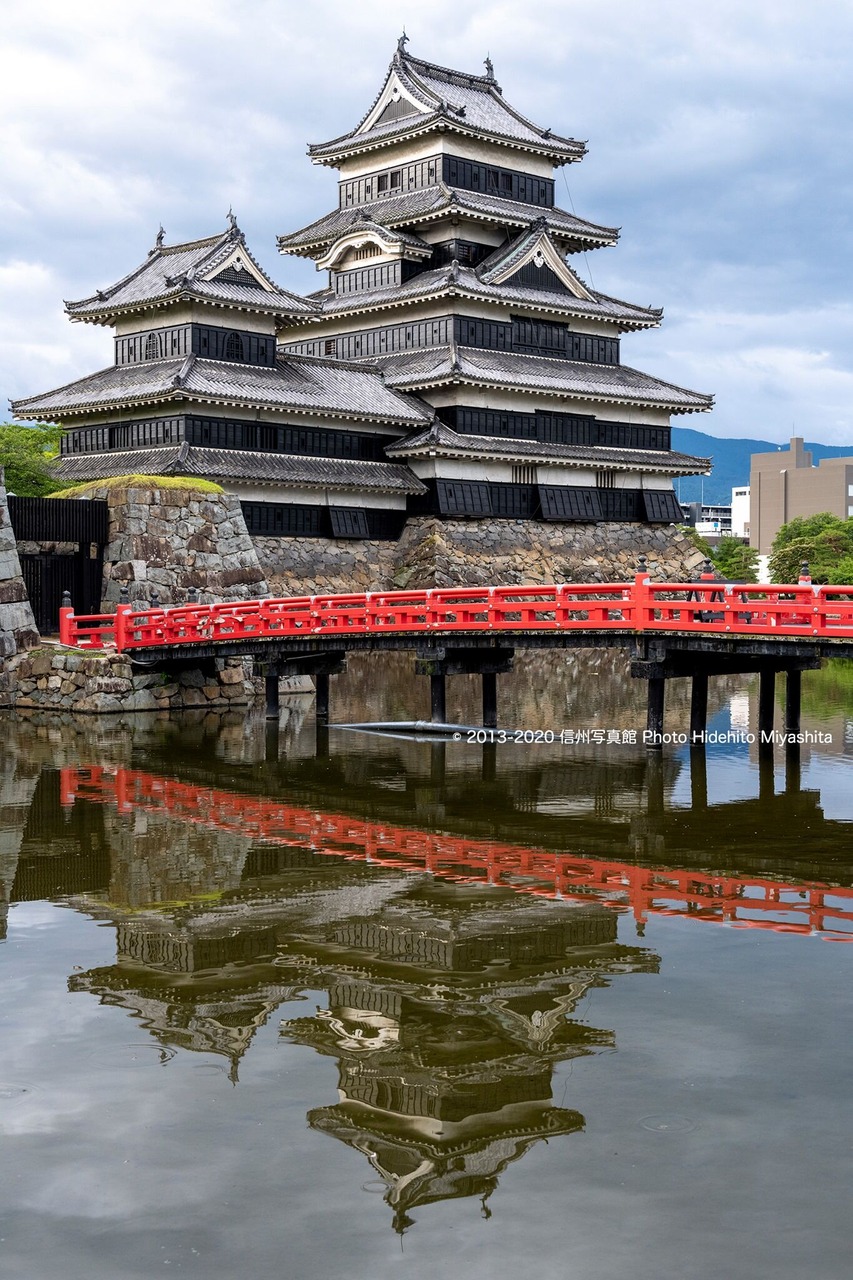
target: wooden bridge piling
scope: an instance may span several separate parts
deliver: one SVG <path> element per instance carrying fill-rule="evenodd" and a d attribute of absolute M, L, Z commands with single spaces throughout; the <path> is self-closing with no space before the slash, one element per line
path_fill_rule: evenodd
<path fill-rule="evenodd" d="M 708 693 L 708 670 L 700 669 L 693 674 L 691 685 L 690 737 L 691 742 L 702 742 L 707 728 Z"/>
<path fill-rule="evenodd" d="M 663 745 L 665 697 L 665 689 L 666 681 L 664 677 L 656 675 L 648 678 L 647 718 L 647 730 L 648 736 L 647 745 L 654 749 L 661 749 Z"/>
<path fill-rule="evenodd" d="M 762 666 L 759 675 L 759 700 L 758 715 L 759 749 L 766 749 L 769 744 L 772 751 L 772 734 L 774 725 L 775 709 L 775 681 L 776 673 L 774 667 Z"/>
<path fill-rule="evenodd" d="M 801 715 L 801 670 L 789 668 L 786 675 L 786 695 L 784 725 L 785 732 L 795 734 L 800 733 Z"/>
<path fill-rule="evenodd" d="M 690 750 L 690 770 L 691 804 L 692 810 L 697 813 L 706 810 L 708 805 L 707 766 L 707 755 L 704 743 L 691 743 Z"/>
<path fill-rule="evenodd" d="M 487 728 L 496 728 L 498 722 L 497 709 L 497 673 L 484 671 L 481 676 L 482 684 L 482 714 L 483 726 Z"/>

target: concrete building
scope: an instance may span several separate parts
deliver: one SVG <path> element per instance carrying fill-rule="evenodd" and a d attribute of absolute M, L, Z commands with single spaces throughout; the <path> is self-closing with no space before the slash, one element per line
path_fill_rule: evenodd
<path fill-rule="evenodd" d="M 818 466 L 814 466 L 811 452 L 805 450 L 803 437 L 792 437 L 789 448 L 766 453 L 752 455 L 750 478 L 750 545 L 764 555 L 769 554 L 776 534 L 782 525 L 797 517 L 806 517 L 827 511 L 844 519 L 853 516 L 853 456 L 822 459 Z"/>
<path fill-rule="evenodd" d="M 750 527 L 750 486 L 732 487 L 731 496 L 731 532 L 732 536 L 748 540 Z"/>

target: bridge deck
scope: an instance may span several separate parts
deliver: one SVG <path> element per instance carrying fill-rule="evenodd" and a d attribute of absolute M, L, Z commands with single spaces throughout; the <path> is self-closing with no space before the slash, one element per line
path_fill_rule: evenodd
<path fill-rule="evenodd" d="M 344 650 L 433 647 L 445 642 L 481 650 L 511 641 L 513 648 L 631 646 L 640 637 L 666 637 L 666 649 L 719 654 L 805 657 L 817 655 L 853 656 L 853 587 L 818 586 L 806 581 L 780 585 L 724 584 L 706 579 L 696 583 L 654 583 L 639 573 L 630 582 L 461 588 L 285 598 L 163 608 L 155 604 L 136 610 L 122 603 L 113 614 L 77 616 L 70 607 L 60 611 L 60 642 L 81 649 L 143 650 L 151 660 L 191 652 L 194 657 L 248 655 L 271 657 Z"/>

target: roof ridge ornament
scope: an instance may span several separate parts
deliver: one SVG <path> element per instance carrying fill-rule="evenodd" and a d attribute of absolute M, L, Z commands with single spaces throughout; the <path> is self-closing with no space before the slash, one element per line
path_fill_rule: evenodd
<path fill-rule="evenodd" d="M 236 217 L 231 206 L 230 205 L 226 217 L 229 224 L 229 232 L 232 236 L 236 233 L 238 235 L 242 234 L 238 225 Z"/>
<path fill-rule="evenodd" d="M 491 82 L 495 82 L 494 69 L 493 64 L 488 53 L 484 61 L 484 65 L 486 70 L 486 79 Z"/>
<path fill-rule="evenodd" d="M 406 50 L 405 46 L 410 42 L 404 27 L 402 33 L 398 40 L 397 45 L 396 56 L 400 58 L 406 57 Z"/>
<path fill-rule="evenodd" d="M 154 245 L 149 251 L 149 257 L 159 250 L 163 248 L 165 232 L 162 223 L 161 223 L 157 232 Z"/>

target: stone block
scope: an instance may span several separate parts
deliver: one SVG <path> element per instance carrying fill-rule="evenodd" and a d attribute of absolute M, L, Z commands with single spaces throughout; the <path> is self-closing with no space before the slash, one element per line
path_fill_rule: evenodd
<path fill-rule="evenodd" d="M 229 685 L 242 684 L 244 679 L 244 675 L 242 667 L 227 667 L 218 673 L 219 681 L 224 685 Z"/>

